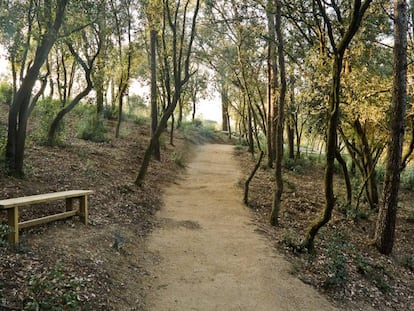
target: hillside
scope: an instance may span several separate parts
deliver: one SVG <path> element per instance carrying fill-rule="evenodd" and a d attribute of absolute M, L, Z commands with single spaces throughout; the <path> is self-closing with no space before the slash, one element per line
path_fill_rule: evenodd
<path fill-rule="evenodd" d="M 70 116 L 67 126 L 67 133 L 64 146 L 56 147 L 45 146 L 34 142 L 33 138 L 37 124 L 32 124 L 27 147 L 25 165 L 26 176 L 23 180 L 7 177 L 2 170 L 0 177 L 0 198 L 6 198 L 71 189 L 91 189 L 96 192 L 90 199 L 90 224 L 87 228 L 75 218 L 48 224 L 21 231 L 21 245 L 17 250 L 7 247 L 0 247 L 0 306 L 18 310 L 25 306 L 32 306 L 33 311 L 37 302 L 64 303 L 58 299 L 66 299 L 82 306 L 82 310 L 117 310 L 122 303 L 135 303 L 138 308 L 141 302 L 135 284 L 139 284 L 139 279 L 130 280 L 131 268 L 136 275 L 145 274 L 145 270 L 137 266 L 130 266 L 129 259 L 138 257 L 145 236 L 153 226 L 153 215 L 161 206 L 162 187 L 166 184 L 172 182 L 179 171 L 184 160 L 185 139 L 177 135 L 174 147 L 168 144 L 162 144 L 162 162 L 152 162 L 144 186 L 140 188 L 133 184 L 145 149 L 149 138 L 149 128 L 147 124 L 138 124 L 128 121 L 123 122 L 120 139 L 111 139 L 107 142 L 97 143 L 76 138 L 76 125 L 82 114 L 75 113 Z M 62 203 L 58 205 L 38 206 L 21 209 L 21 220 L 46 215 L 49 209 L 55 211 L 64 208 Z M 1 127 L 6 129 L 7 107 L 1 106 Z M 108 138 L 113 136 L 115 123 L 107 120 Z M 134 288 L 128 293 L 128 282 L 134 282 Z M 0 213 L 2 223 L 6 220 L 6 213 Z M 123 301 L 134 296 L 137 301 Z M 65 298 L 61 295 L 64 290 L 69 295 Z M 133 250 L 133 255 L 124 249 Z M 44 286 L 47 290 L 41 291 Z"/>
<path fill-rule="evenodd" d="M 309 254 L 300 252 L 296 247 L 301 241 L 309 225 L 321 212 L 325 202 L 323 189 L 324 171 L 324 159 L 316 155 L 303 155 L 301 159 L 294 161 L 286 160 L 283 176 L 284 188 L 279 227 L 269 226 L 274 180 L 274 171 L 267 169 L 260 169 L 251 184 L 250 195 L 250 205 L 260 232 L 273 241 L 280 252 L 285 254 L 294 267 L 292 272 L 305 283 L 310 284 L 326 295 L 343 310 L 365 310 L 398 311 L 414 310 L 414 206 L 414 193 L 409 184 L 402 183 L 394 249 L 392 256 L 382 256 L 371 243 L 375 228 L 376 212 L 361 204 L 360 208 L 348 207 L 343 202 L 345 187 L 339 173 L 335 179 L 335 191 L 338 197 L 332 220 L 321 230 L 316 239 L 315 253 Z M 245 152 L 238 151 L 239 159 L 247 177 L 255 163 Z"/>

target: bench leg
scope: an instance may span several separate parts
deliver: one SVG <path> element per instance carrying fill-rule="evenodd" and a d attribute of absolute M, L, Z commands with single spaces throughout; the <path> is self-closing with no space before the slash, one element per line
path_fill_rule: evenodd
<path fill-rule="evenodd" d="M 73 198 L 66 198 L 66 211 L 72 211 L 73 209 Z"/>
<path fill-rule="evenodd" d="M 13 244 L 17 244 L 19 241 L 19 225 L 18 227 L 19 221 L 19 212 L 18 207 L 15 207 L 8 209 L 8 224 L 14 231 L 8 234 L 8 241 Z"/>
<path fill-rule="evenodd" d="M 80 218 L 86 226 L 88 223 L 88 196 L 86 195 L 79 198 L 79 214 Z"/>

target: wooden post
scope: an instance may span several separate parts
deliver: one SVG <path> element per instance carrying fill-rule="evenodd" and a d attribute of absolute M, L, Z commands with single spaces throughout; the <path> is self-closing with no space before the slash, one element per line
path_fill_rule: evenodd
<path fill-rule="evenodd" d="M 10 243 L 17 244 L 19 240 L 19 223 L 18 218 L 19 220 L 19 213 L 18 208 L 17 206 L 7 210 L 8 218 L 8 224 L 14 231 L 8 234 L 8 240 Z"/>
<path fill-rule="evenodd" d="M 79 197 L 79 214 L 80 218 L 84 223 L 86 226 L 88 223 L 88 195 L 83 195 L 85 196 Z"/>

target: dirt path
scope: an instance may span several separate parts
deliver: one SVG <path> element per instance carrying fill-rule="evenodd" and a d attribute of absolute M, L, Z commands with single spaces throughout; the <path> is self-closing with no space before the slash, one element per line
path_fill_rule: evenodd
<path fill-rule="evenodd" d="M 161 259 L 147 268 L 150 273 L 149 291 L 145 300 L 149 310 L 159 311 L 168 310 L 252 310 L 258 311 L 281 310 L 336 310 L 313 289 L 291 275 L 289 263 L 276 254 L 269 241 L 255 231 L 249 212 L 241 202 L 241 191 L 236 185 L 241 176 L 235 160 L 232 155 L 234 147 L 226 145 L 206 145 L 199 148 L 186 173 L 178 183 L 167 190 L 164 197 L 165 206 L 158 215 L 162 226 L 151 235 L 148 244 L 148 254 Z"/>

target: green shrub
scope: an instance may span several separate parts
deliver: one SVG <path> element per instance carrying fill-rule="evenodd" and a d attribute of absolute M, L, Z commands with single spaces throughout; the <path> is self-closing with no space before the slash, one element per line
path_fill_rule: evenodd
<path fill-rule="evenodd" d="M 10 105 L 12 99 L 13 93 L 13 87 L 9 83 L 2 81 L 4 82 L 0 82 L 0 104 L 5 104 Z"/>
<path fill-rule="evenodd" d="M 347 283 L 348 278 L 348 274 L 347 259 L 345 255 L 346 250 L 349 246 L 348 238 L 338 230 L 335 230 L 330 238 L 327 245 L 328 263 L 327 262 L 328 275 L 325 281 L 325 286 L 330 287 L 338 287 L 342 286 Z"/>
<path fill-rule="evenodd" d="M 356 263 L 357 271 L 367 279 L 370 280 L 383 294 L 390 292 L 392 289 L 387 279 L 388 275 L 386 270 L 382 265 L 375 263 L 370 263 L 362 254 L 357 254 L 356 259 Z"/>
<path fill-rule="evenodd" d="M 6 239 L 8 234 L 13 232 L 13 228 L 9 226 L 4 224 L 0 224 L 0 247 L 3 247 L 8 245 L 8 243 Z"/>
<path fill-rule="evenodd" d="M 184 154 L 179 153 L 174 151 L 172 154 L 172 158 L 174 162 L 178 166 L 182 168 L 184 168 L 186 167 L 185 163 L 185 159 L 183 155 Z"/>
<path fill-rule="evenodd" d="M 133 122 L 138 125 L 140 126 L 148 124 L 150 124 L 150 119 L 147 117 L 138 115 L 137 117 L 135 114 L 132 118 Z"/>
<path fill-rule="evenodd" d="M 414 167 L 410 166 L 409 166 L 405 168 L 401 175 L 401 182 L 403 186 L 411 190 L 413 190 L 414 188 Z"/>
<path fill-rule="evenodd" d="M 297 174 L 301 175 L 304 174 L 304 166 L 308 165 L 305 162 L 307 161 L 304 159 L 297 159 L 297 160 L 286 157 L 285 156 L 284 163 L 284 167 L 290 171 Z"/>
<path fill-rule="evenodd" d="M 97 116 L 96 113 L 91 113 L 93 114 L 85 115 L 83 120 L 81 120 L 78 126 L 78 137 L 85 140 L 89 140 L 95 142 L 109 142 L 109 138 L 106 136 L 107 130 L 102 119 Z"/>
<path fill-rule="evenodd" d="M 183 122 L 180 128 L 180 130 L 184 138 L 190 142 L 197 143 L 216 140 L 217 137 L 215 131 L 215 127 L 214 123 L 208 122 L 205 124 L 197 119 L 192 122 Z"/>
<path fill-rule="evenodd" d="M 414 256 L 405 256 L 402 263 L 404 267 L 414 272 Z"/>
<path fill-rule="evenodd" d="M 49 271 L 34 275 L 28 276 L 29 286 L 28 297 L 24 300 L 27 301 L 24 307 L 24 310 L 49 310 L 62 311 L 66 310 L 73 311 L 81 310 L 79 298 L 79 290 L 84 285 L 82 281 L 68 278 L 63 272 L 61 266 L 58 265 Z"/>
<path fill-rule="evenodd" d="M 375 169 L 376 171 L 376 179 L 378 183 L 382 183 L 384 181 L 385 175 L 385 169 L 383 165 L 379 164 L 378 163 Z"/>
<path fill-rule="evenodd" d="M 118 118 L 118 108 L 115 108 L 109 105 L 105 105 L 103 108 L 103 110 L 102 114 L 105 119 L 110 120 L 117 120 Z"/>
<path fill-rule="evenodd" d="M 6 128 L 0 127 L 0 159 L 4 159 L 6 151 L 7 139 L 7 132 Z"/>
<path fill-rule="evenodd" d="M 294 229 L 290 228 L 286 228 L 283 232 L 283 238 L 282 240 L 285 245 L 290 248 L 294 250 L 296 250 L 300 244 L 301 242 L 301 237 Z"/>
<path fill-rule="evenodd" d="M 61 105 L 60 101 L 48 97 L 43 100 L 39 100 L 34 111 L 34 116 L 38 121 L 37 127 L 32 136 L 35 141 L 41 144 L 48 144 L 48 133 L 51 125 L 58 112 L 61 110 Z M 63 119 L 60 123 L 56 132 L 55 143 L 59 144 L 63 144 L 65 136 L 64 129 L 65 131 L 65 120 Z"/>

